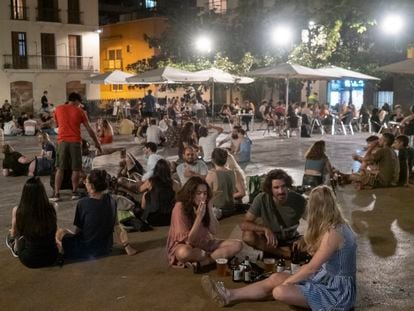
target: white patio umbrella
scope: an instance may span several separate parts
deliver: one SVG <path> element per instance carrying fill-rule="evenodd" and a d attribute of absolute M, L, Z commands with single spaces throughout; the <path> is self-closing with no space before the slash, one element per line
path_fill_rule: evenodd
<path fill-rule="evenodd" d="M 203 70 L 193 73 L 200 77 L 195 76 L 195 79 L 200 78 L 200 80 L 193 82 L 211 82 L 212 84 L 211 94 L 212 104 L 212 115 L 214 116 L 214 83 L 235 84 L 249 84 L 255 81 L 253 79 L 248 77 L 244 77 L 231 74 L 215 67 L 211 67 L 210 69 Z"/>
<path fill-rule="evenodd" d="M 165 84 L 188 83 L 192 83 L 193 81 L 203 79 L 195 73 L 167 66 L 145 72 L 128 78 L 127 80 L 129 83 L 140 84 Z"/>
<path fill-rule="evenodd" d="M 335 66 L 327 66 L 329 67 L 325 67 L 317 69 L 317 71 L 319 71 L 323 74 L 331 75 L 335 75 L 340 77 L 340 79 L 361 80 L 380 80 L 379 78 L 368 75 L 358 72 L 343 68 Z"/>
<path fill-rule="evenodd" d="M 90 76 L 90 77 L 84 79 L 82 82 L 92 84 L 129 84 L 129 83 L 126 79 L 133 76 L 133 74 L 128 73 L 118 70 L 114 70 L 114 71 Z"/>
<path fill-rule="evenodd" d="M 262 68 L 249 72 L 248 75 L 255 77 L 260 77 L 280 79 L 284 79 L 286 83 L 286 112 L 287 112 L 289 100 L 289 83 L 290 79 L 311 80 L 335 80 L 341 78 L 335 74 L 325 73 L 318 70 L 296 64 L 288 63 L 282 63 L 275 66 L 271 66 Z"/>
<path fill-rule="evenodd" d="M 390 64 L 380 67 L 375 70 L 380 71 L 401 74 L 409 74 L 414 75 L 414 59 L 409 59 L 395 63 Z"/>

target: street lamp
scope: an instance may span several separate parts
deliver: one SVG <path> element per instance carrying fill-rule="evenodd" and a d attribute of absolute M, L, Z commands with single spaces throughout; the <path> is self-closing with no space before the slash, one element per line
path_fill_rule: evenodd
<path fill-rule="evenodd" d="M 286 46 L 292 43 L 293 34 L 291 28 L 285 25 L 280 25 L 276 27 L 275 27 L 272 34 L 272 38 L 274 43 L 279 46 Z"/>
<path fill-rule="evenodd" d="M 212 49 L 212 42 L 210 38 L 206 36 L 199 36 L 195 41 L 195 46 L 196 50 L 202 53 L 210 53 Z"/>
<path fill-rule="evenodd" d="M 401 32 L 404 26 L 404 22 L 403 18 L 399 15 L 395 14 L 390 14 L 383 19 L 381 23 L 381 27 L 384 32 L 385 33 L 391 35 L 395 35 Z"/>

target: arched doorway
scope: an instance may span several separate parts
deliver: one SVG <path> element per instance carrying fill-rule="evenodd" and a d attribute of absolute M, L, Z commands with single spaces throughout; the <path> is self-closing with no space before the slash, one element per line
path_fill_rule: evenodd
<path fill-rule="evenodd" d="M 33 114 L 34 110 L 33 86 L 32 82 L 26 81 L 16 81 L 10 83 L 11 101 L 13 112 L 15 116 L 19 116 L 23 111 L 29 114 Z"/>
<path fill-rule="evenodd" d="M 68 95 L 73 92 L 75 92 L 81 95 L 81 97 L 85 99 L 86 97 L 86 85 L 81 83 L 80 81 L 70 81 L 66 83 L 66 98 L 68 98 Z"/>

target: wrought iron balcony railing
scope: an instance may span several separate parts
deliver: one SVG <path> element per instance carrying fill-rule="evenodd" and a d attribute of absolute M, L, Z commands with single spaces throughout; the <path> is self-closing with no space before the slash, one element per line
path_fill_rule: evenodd
<path fill-rule="evenodd" d="M 3 55 L 3 69 L 24 69 L 47 70 L 70 70 L 93 71 L 93 57 L 73 56 L 40 55 L 30 55 L 24 56 L 16 55 L 12 55 Z"/>

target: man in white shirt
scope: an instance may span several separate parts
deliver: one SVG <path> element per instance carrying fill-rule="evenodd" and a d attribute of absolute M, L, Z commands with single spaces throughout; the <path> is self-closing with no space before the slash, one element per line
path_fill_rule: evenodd
<path fill-rule="evenodd" d="M 188 179 L 194 176 L 198 176 L 204 178 L 206 177 L 208 172 L 208 168 L 206 164 L 201 160 L 197 160 L 195 152 L 192 147 L 186 147 L 183 152 L 184 163 L 177 166 L 177 172 L 180 182 L 182 186 L 188 181 Z"/>
<path fill-rule="evenodd" d="M 164 136 L 160 128 L 156 125 L 156 121 L 155 119 L 151 119 L 150 121 L 150 125 L 147 129 L 146 134 L 146 138 L 147 142 L 152 142 L 157 145 L 159 145 L 165 140 L 163 136 Z"/>
<path fill-rule="evenodd" d="M 157 146 L 155 143 L 151 142 L 147 142 L 144 147 L 144 153 L 145 157 L 147 160 L 147 166 L 146 173 L 142 176 L 142 181 L 148 180 L 153 175 L 153 171 L 158 161 L 159 160 L 163 158 L 160 155 L 156 154 L 157 150 Z"/>
<path fill-rule="evenodd" d="M 209 124 L 207 128 L 203 126 L 199 128 L 199 134 L 200 136 L 199 141 L 199 145 L 202 149 L 203 155 L 203 160 L 208 163 L 211 162 L 211 155 L 213 151 L 216 147 L 216 141 L 218 136 L 223 132 L 223 128 Z"/>
<path fill-rule="evenodd" d="M 31 115 L 30 115 L 28 120 L 24 121 L 24 134 L 27 136 L 33 136 L 36 134 L 37 128 L 37 121 L 33 120 L 33 116 Z"/>
<path fill-rule="evenodd" d="M 159 127 L 164 134 L 168 129 L 169 126 L 172 126 L 172 122 L 169 118 L 167 113 L 165 113 L 162 120 L 160 120 L 159 125 Z"/>

